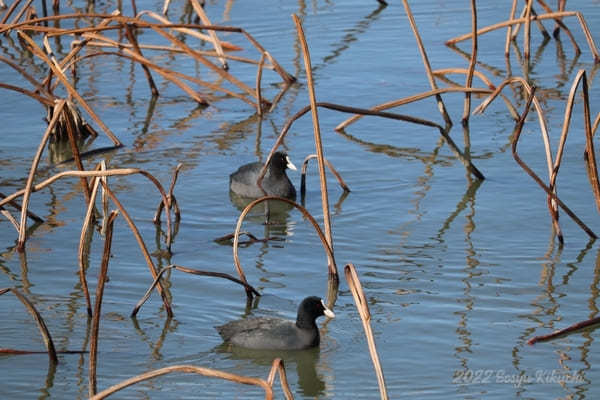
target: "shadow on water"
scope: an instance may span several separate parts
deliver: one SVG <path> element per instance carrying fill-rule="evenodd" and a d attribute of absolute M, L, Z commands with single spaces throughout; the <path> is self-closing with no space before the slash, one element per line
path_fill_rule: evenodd
<path fill-rule="evenodd" d="M 325 394 L 326 385 L 322 375 L 318 373 L 317 366 L 320 356 L 320 350 L 318 347 L 304 350 L 277 351 L 271 350 L 253 350 L 240 347 L 224 343 L 214 349 L 216 353 L 228 353 L 228 359 L 235 360 L 248 360 L 260 366 L 264 366 L 269 367 L 275 358 L 281 358 L 285 363 L 288 375 L 295 365 L 298 378 L 298 385 L 301 393 L 305 396 L 319 396 Z"/>

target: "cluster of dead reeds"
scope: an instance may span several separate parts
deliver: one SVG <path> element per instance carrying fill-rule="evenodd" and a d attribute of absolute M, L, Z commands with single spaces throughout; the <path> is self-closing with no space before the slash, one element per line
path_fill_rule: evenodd
<path fill-rule="evenodd" d="M 538 23 L 542 34 L 548 35 L 539 22 L 551 18 L 556 22 L 555 38 L 561 30 L 569 36 L 577 54 L 580 49 L 561 19 L 576 16 L 596 62 L 600 61 L 594 42 L 581 13 L 564 11 L 564 1 L 559 11 L 554 12 L 541 0 L 537 1 L 546 13 L 536 14 L 533 0 L 527 1 L 521 16 L 515 18 L 518 1 L 514 0 L 508 21 L 478 29 L 476 2 L 471 0 L 472 33 L 447 41 L 449 47 L 462 40 L 470 39 L 472 44 L 468 68 L 449 68 L 433 71 L 407 0 L 403 3 L 419 48 L 431 87 L 430 91 L 388 102 L 366 109 L 316 101 L 309 50 L 299 18 L 293 16 L 303 53 L 310 103 L 286 122 L 266 161 L 266 166 L 295 121 L 310 111 L 314 130 L 315 155 L 307 157 L 303 171 L 310 158 L 317 158 L 324 227 L 301 205 L 289 200 L 268 196 L 253 201 L 240 214 L 233 236 L 233 260 L 239 278 L 220 272 L 200 270 L 172 264 L 158 272 L 135 224 L 108 184 L 108 177 L 141 174 L 155 186 L 161 197 L 154 221 L 159 224 L 162 211 L 166 214 L 165 244 L 169 250 L 174 229 L 170 211 L 175 209 L 176 223 L 179 218 L 177 202 L 173 193 L 178 167 L 168 193 L 149 172 L 137 168 L 110 169 L 102 162 L 92 170 L 84 170 L 77 137 L 97 134 L 79 115 L 80 106 L 118 147 L 121 142 L 97 116 L 64 73 L 70 69 L 74 75 L 79 64 L 88 58 L 109 55 L 127 58 L 143 66 L 152 95 L 159 95 L 153 80 L 153 72 L 178 86 L 199 104 L 208 104 L 216 91 L 248 103 L 260 114 L 278 101 L 294 78 L 282 69 L 272 56 L 242 28 L 212 26 L 197 0 L 190 1 L 202 24 L 173 24 L 167 18 L 148 11 L 136 12 L 136 16 L 89 14 L 74 14 L 47 16 L 44 0 L 44 16 L 39 18 L 30 9 L 31 2 L 24 3 L 15 17 L 7 22 L 22 2 L 16 0 L 0 20 L 0 33 L 17 36 L 21 46 L 43 61 L 48 69 L 48 75 L 39 81 L 8 59 L 0 58 L 34 87 L 27 89 L 0 82 L 0 87 L 30 96 L 48 108 L 48 127 L 34 157 L 25 188 L 0 199 L 0 211 L 14 226 L 18 233 L 18 248 L 23 250 L 27 237 L 27 218 L 42 220 L 27 209 L 32 194 L 63 178 L 78 176 L 88 209 L 82 227 L 79 248 L 80 278 L 92 324 L 89 352 L 89 393 L 91 398 L 100 399 L 138 382 L 173 372 L 194 373 L 262 387 L 266 398 L 272 398 L 274 378 L 278 372 L 285 397 L 292 398 L 282 361 L 275 358 L 267 379 L 247 377 L 190 365 L 176 365 L 145 373 L 98 392 L 96 378 L 99 327 L 103 292 L 110 256 L 113 222 L 120 213 L 125 219 L 138 243 L 154 281 L 146 294 L 133 310 L 135 316 L 154 288 L 158 290 L 168 315 L 172 316 L 171 299 L 161 281 L 163 272 L 173 270 L 197 275 L 221 277 L 242 285 L 249 299 L 260 294 L 247 280 L 238 256 L 242 224 L 247 214 L 259 204 L 274 200 L 287 202 L 300 211 L 313 226 L 326 251 L 329 288 L 327 296 L 330 308 L 336 303 L 339 278 L 335 258 L 325 167 L 329 166 L 346 191 L 347 186 L 324 156 L 318 113 L 319 107 L 355 114 L 335 129 L 342 131 L 364 115 L 378 116 L 436 128 L 469 173 L 478 179 L 484 179 L 483 173 L 472 163 L 468 152 L 458 146 L 449 135 L 452 124 L 442 97 L 446 93 L 459 92 L 466 93 L 462 121 L 467 128 L 471 109 L 471 94 L 486 95 L 487 99 L 472 112 L 482 112 L 494 99 L 501 97 L 516 121 L 512 139 L 514 160 L 546 191 L 553 225 L 562 243 L 563 237 L 558 221 L 558 208 L 562 209 L 592 237 L 597 237 L 566 205 L 556 194 L 556 181 L 572 116 L 575 95 L 580 85 L 584 107 L 584 122 L 587 144 L 585 156 L 586 168 L 597 203 L 600 210 L 600 189 L 592 139 L 600 121 L 600 114 L 591 122 L 587 81 L 584 69 L 576 74 L 566 106 L 563 129 L 557 154 L 553 157 L 544 115 L 535 88 L 529 85 L 527 77 L 530 61 L 531 22 Z M 477 66 L 477 39 L 480 34 L 507 27 L 505 53 L 509 73 L 502 83 L 495 85 Z M 522 161 L 516 150 L 520 134 L 531 105 L 536 109 L 547 160 L 549 178 L 548 185 Z M 40 157 L 52 135 L 63 136 L 70 144 L 77 170 L 62 172 L 40 183 L 34 183 Z M 142 54 L 148 51 L 181 53 L 202 64 L 232 85 L 235 89 L 202 81 L 159 65 Z M 355 267 L 349 263 L 345 268 L 345 276 L 360 314 L 377 377 L 382 400 L 388 397 L 370 323 L 369 308 Z M 88 290 L 84 254 L 91 238 L 91 227 L 100 220 L 104 239 L 104 252 L 93 306 Z M 384 110 L 422 100 L 434 96 L 445 124 Z M 259 61 L 229 55 L 225 52 L 236 47 L 219 40 L 216 33 L 224 31 L 242 34 L 260 53 Z M 268 67 L 277 70 L 286 86 L 271 102 L 261 97 L 261 70 Z M 52 364 L 58 361 L 52 339 L 40 315 L 31 302 L 15 288 L 0 289 L 0 295 L 11 291 L 22 301 L 38 323 Z M 253 89 L 226 71 L 229 60 L 257 64 L 256 85 Z M 510 70 L 510 45 L 518 49 L 515 39 L 521 26 L 524 32 L 524 56 L 520 60 L 525 76 L 513 76 Z M 72 50 L 61 60 L 56 59 L 48 38 L 74 36 L 79 39 L 72 42 Z M 192 49 L 172 32 L 196 37 L 211 43 L 216 50 L 203 52 Z M 506 87 L 525 92 L 527 101 L 521 114 L 502 91 Z M 167 40 L 168 46 L 139 43 L 137 37 L 139 31 L 151 32 Z M 448 74 L 466 75 L 464 86 L 453 82 L 445 88 L 438 88 L 437 80 L 446 80 Z M 57 22 L 67 20 L 90 24 L 85 27 L 61 28 Z M 69 97 L 60 99 L 53 93 L 58 85 L 62 85 Z M 20 222 L 6 209 L 7 204 L 21 210 Z M 112 48 L 118 51 L 95 50 L 79 57 L 82 48 Z M 191 89 L 185 81 L 207 88 L 206 94 Z M 118 41 L 105 36 L 106 31 L 119 32 Z M 479 78 L 486 87 L 473 86 L 473 77 Z M 102 198 L 100 211 L 95 207 L 100 189 Z M 118 210 L 109 213 L 109 199 Z M 34 38 L 39 33 L 44 34 L 39 45 Z M 209 31 L 209 35 L 200 34 L 199 30 Z M 21 204 L 16 202 L 17 197 L 23 197 Z"/>

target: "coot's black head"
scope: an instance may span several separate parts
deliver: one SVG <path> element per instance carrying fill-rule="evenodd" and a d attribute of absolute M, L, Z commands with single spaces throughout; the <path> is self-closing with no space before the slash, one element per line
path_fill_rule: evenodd
<path fill-rule="evenodd" d="M 283 152 L 274 153 L 270 163 L 270 168 L 276 172 L 283 173 L 287 167 L 293 170 L 297 170 L 296 166 L 292 163 L 287 154 Z"/>
<path fill-rule="evenodd" d="M 333 319 L 336 315 L 326 306 L 322 299 L 316 296 L 311 296 L 304 299 L 298 307 L 298 311 L 296 324 L 299 328 L 314 326 L 316 319 L 321 316 L 326 316 Z"/>

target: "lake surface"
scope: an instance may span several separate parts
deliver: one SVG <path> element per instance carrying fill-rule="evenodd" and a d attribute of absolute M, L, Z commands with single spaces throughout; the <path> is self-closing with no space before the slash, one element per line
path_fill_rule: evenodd
<path fill-rule="evenodd" d="M 481 183 L 472 178 L 433 128 L 373 117 L 363 118 L 340 135 L 333 128 L 348 116 L 328 109 L 319 111 L 325 153 L 352 190 L 347 197 L 328 174 L 335 256 L 341 273 L 346 262 L 355 264 L 369 303 L 374 333 L 390 398 L 595 399 L 600 397 L 599 343 L 594 328 L 530 347 L 526 340 L 598 315 L 600 268 L 600 247 L 562 212 L 560 221 L 566 240 L 560 247 L 546 208 L 546 195 L 513 159 L 510 145 L 514 122 L 499 99 L 481 115 L 472 116 L 469 127 L 472 163 L 488 178 Z M 126 147 L 85 160 L 89 170 L 105 157 L 112 168 L 139 167 L 151 172 L 167 187 L 174 167 L 184 163 L 174 192 L 183 213 L 170 256 L 165 255 L 152 220 L 159 198 L 154 188 L 140 176 L 109 179 L 114 190 L 135 221 L 158 267 L 173 263 L 199 269 L 235 274 L 231 246 L 213 240 L 233 231 L 240 211 L 229 199 L 228 176 L 241 164 L 265 158 L 285 122 L 308 102 L 306 76 L 291 14 L 300 15 L 311 51 L 317 100 L 364 108 L 430 90 L 425 71 L 401 3 L 379 9 L 376 1 L 273 2 L 207 1 L 206 10 L 213 23 L 245 28 L 299 81 L 287 91 L 275 109 L 260 120 L 250 106 L 236 99 L 224 99 L 202 109 L 178 88 L 155 77 L 161 94 L 151 115 L 148 111 L 149 90 L 141 67 L 113 56 L 92 59 L 79 69 L 77 87 Z M 255 354 L 225 349 L 214 326 L 251 314 L 294 318 L 297 305 L 307 295 L 327 296 L 327 259 L 316 233 L 297 210 L 277 214 L 274 224 L 266 227 L 258 217 L 248 219 L 243 227 L 257 236 L 279 239 L 240 248 L 240 257 L 249 281 L 264 295 L 248 310 L 243 290 L 228 281 L 173 272 L 168 279 L 175 317 L 169 321 L 156 293 L 133 320 L 128 315 L 152 282 L 145 261 L 123 218 L 117 218 L 101 318 L 97 377 L 100 391 L 132 376 L 169 365 L 188 364 L 266 379 L 274 354 Z M 47 221 L 32 229 L 24 255 L 15 250 L 17 234 L 6 218 L 0 219 L 0 287 L 17 287 L 34 303 L 46 321 L 58 350 L 86 350 L 90 325 L 77 272 L 77 247 L 86 206 L 77 179 L 64 179 L 33 195 L 30 208 Z M 379 397 L 378 388 L 360 318 L 342 273 L 334 319 L 322 325 L 322 341 L 319 350 L 282 354 L 295 398 L 343 399 Z M 579 68 L 588 71 L 592 119 L 600 112 L 597 67 L 575 18 L 565 20 L 583 51 L 577 59 L 565 34 L 546 43 L 533 25 L 531 81 L 538 87 L 555 152 L 572 81 Z M 47 354 L 0 356 L 0 398 L 87 399 L 88 387 L 88 355 L 60 354 L 58 366 L 49 368 Z M 7 195 L 23 187 L 45 125 L 40 104 L 13 92 L 3 91 L 0 106 L 3 125 L 0 152 L 0 191 Z M 443 42 L 471 30 L 469 2 L 413 1 L 412 8 L 433 68 L 466 68 L 469 62 Z M 558 195 L 593 230 L 600 231 L 599 219 L 584 166 L 583 106 L 579 94 L 558 181 Z M 130 387 L 113 396 L 120 399 L 263 398 L 261 389 L 194 375 L 173 374 Z M 0 296 L 0 348 L 44 350 L 36 325 L 13 295 Z M 503 29 L 480 37 L 478 69 L 498 85 L 506 75 Z M 548 176 L 538 123 L 531 112 L 519 143 L 520 156 L 545 180 Z M 294 123 L 284 146 L 297 166 L 314 148 L 311 118 L 307 115 Z M 596 43 L 600 43 L 600 1 L 567 2 L 567 9 L 582 11 Z M 455 125 L 449 135 L 463 148 L 463 94 L 448 94 L 443 98 Z M 215 76 L 187 58 L 155 54 L 156 61 L 214 83 Z M 322 214 L 317 169 L 313 161 L 307 179 L 306 208 L 322 223 Z M 506 20 L 511 5 L 479 1 L 479 27 Z M 390 110 L 443 123 L 433 98 Z M 96 231 L 90 253 L 89 286 L 93 296 L 104 241 Z M 18 52 L 19 45 L 2 37 L 0 53 L 27 67 L 32 59 Z M 232 62 L 230 72 L 253 87 L 256 67 Z M 279 76 L 269 71 L 263 74 L 263 95 L 270 99 L 280 91 Z M 38 181 L 75 166 L 51 163 L 46 150 Z M 239 35 L 223 33 L 220 37 L 245 48 L 235 55 L 258 57 Z M 0 82 L 26 86 L 7 65 L 0 63 Z M 173 21 L 185 21 L 182 3 L 172 3 L 169 15 Z M 525 101 L 519 90 L 504 92 L 521 111 Z M 137 8 L 161 11 L 162 2 L 141 1 Z M 97 12 L 111 12 L 117 4 L 107 1 L 96 5 Z M 90 149 L 111 145 L 102 131 Z M 69 51 L 68 41 L 52 43 L 58 55 Z M 523 75 L 512 48 L 512 73 Z M 299 190 L 300 174 L 290 171 L 289 175 Z M 84 10 L 85 3 L 75 2 L 75 9 Z M 452 75 L 456 82 L 464 82 L 463 75 Z M 469 41 L 458 46 L 470 52 Z M 474 96 L 473 108 L 484 99 Z M 123 12 L 131 16 L 129 2 Z M 551 33 L 554 23 L 544 22 Z M 517 42 L 522 53 L 522 33 Z"/>

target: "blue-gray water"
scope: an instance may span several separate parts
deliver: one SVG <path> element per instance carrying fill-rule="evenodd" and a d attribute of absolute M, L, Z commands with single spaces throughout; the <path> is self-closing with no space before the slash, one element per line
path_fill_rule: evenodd
<path fill-rule="evenodd" d="M 391 398 L 594 399 L 600 395 L 597 332 L 593 329 L 529 347 L 527 339 L 597 315 L 600 247 L 562 212 L 565 245 L 561 248 L 553 234 L 543 191 L 512 159 L 510 144 L 514 122 L 499 99 L 483 114 L 471 117 L 470 132 L 472 160 L 487 178 L 482 184 L 471 179 L 435 129 L 372 117 L 364 118 L 341 135 L 332 129 L 347 116 L 327 109 L 319 112 L 325 154 L 353 191 L 344 199 L 332 176 L 328 176 L 335 254 L 340 271 L 347 262 L 355 263 L 369 303 L 376 342 Z M 84 63 L 79 70 L 77 87 L 126 147 L 105 156 L 112 167 L 140 167 L 155 175 L 167 187 L 174 166 L 184 163 L 175 192 L 183 216 L 169 259 L 160 254 L 152 218 L 159 198 L 152 186 L 142 177 L 110 178 L 111 185 L 135 221 L 159 267 L 171 263 L 233 274 L 232 249 L 213 240 L 233 231 L 240 211 L 229 201 L 228 175 L 240 165 L 266 156 L 285 121 L 308 102 L 305 74 L 291 13 L 301 16 L 311 52 L 318 101 L 365 107 L 430 90 L 423 65 L 401 3 L 379 10 L 376 1 L 307 2 L 207 2 L 206 10 L 214 23 L 244 27 L 301 83 L 290 88 L 274 111 L 259 119 L 248 105 L 236 99 L 224 99 L 202 110 L 176 86 L 157 79 L 161 95 L 151 118 L 147 121 L 149 92 L 142 69 L 121 58 L 101 57 Z M 190 364 L 266 379 L 272 356 L 224 352 L 214 326 L 246 315 L 244 291 L 229 281 L 172 273 L 169 279 L 175 316 L 169 323 L 157 295 L 144 306 L 135 322 L 127 316 L 151 283 L 146 264 L 123 218 L 117 220 L 102 313 L 97 376 L 99 390 L 152 369 L 178 364 Z M 31 232 L 25 255 L 15 252 L 16 232 L 6 219 L 0 219 L 0 287 L 17 287 L 33 301 L 48 325 L 58 350 L 83 350 L 87 343 L 88 318 L 77 272 L 77 248 L 85 206 L 77 179 L 64 179 L 33 195 L 30 208 L 47 221 Z M 239 249 L 248 280 L 264 294 L 250 314 L 294 317 L 297 304 L 306 294 L 325 296 L 327 287 L 326 255 L 310 224 L 296 211 L 288 212 L 270 229 L 254 218 L 243 227 L 258 236 L 272 235 L 281 240 Z M 342 275 L 335 319 L 325 325 L 319 351 L 284 354 L 291 388 L 296 398 L 377 398 L 378 389 L 360 319 Z M 543 45 L 538 29 L 532 25 L 533 63 L 530 76 L 543 100 L 554 152 L 561 132 L 565 103 L 575 73 L 583 67 L 589 74 L 592 118 L 598 114 L 600 102 L 592 56 L 575 18 L 565 19 L 583 52 L 577 59 L 566 34 Z M 0 398 L 87 398 L 88 355 L 60 355 L 56 369 L 49 368 L 46 354 L 0 357 Z M 0 191 L 8 194 L 23 187 L 33 155 L 45 128 L 42 109 L 34 100 L 3 90 L 0 108 L 3 124 L 0 152 Z M 470 31 L 469 3 L 431 0 L 411 3 L 433 69 L 468 66 L 467 60 L 442 44 L 449 38 Z M 578 95 L 558 184 L 558 195 L 593 229 L 599 232 L 598 215 L 585 171 L 582 103 Z M 263 398 L 262 390 L 206 377 L 179 374 L 155 379 L 121 391 L 115 398 Z M 36 325 L 13 295 L 0 296 L 0 348 L 44 350 Z M 499 85 L 507 71 L 503 55 L 505 30 L 480 36 L 478 69 Z M 544 180 L 547 175 L 538 122 L 531 114 L 518 147 L 521 155 Z M 296 164 L 315 149 L 309 115 L 293 124 L 285 147 Z M 582 10 L 596 42 L 600 42 L 600 2 L 567 2 L 567 10 Z M 214 82 L 216 77 L 187 58 L 154 55 L 164 65 Z M 462 111 L 464 95 L 452 94 L 443 97 L 454 122 L 451 137 L 463 147 Z M 479 26 L 506 20 L 511 5 L 479 1 Z M 322 211 L 316 166 L 309 167 L 306 208 L 321 221 Z M 443 122 L 431 98 L 399 108 L 397 112 Z M 93 294 L 103 242 L 97 233 L 93 240 L 88 275 Z M 2 38 L 0 51 L 25 66 L 32 63 L 15 42 Z M 253 86 L 255 67 L 231 62 L 231 72 Z M 279 79 L 273 72 L 264 72 L 264 95 L 271 99 L 277 92 Z M 73 165 L 51 165 L 45 156 L 38 182 Z M 0 82 L 25 85 L 8 66 L 0 62 Z M 248 43 L 232 33 L 221 37 L 246 48 L 237 54 L 258 57 Z M 508 88 L 505 93 L 521 111 L 525 100 Z M 170 18 L 179 22 L 183 4 L 171 4 Z M 161 9 L 162 2 L 137 2 L 138 9 Z M 96 11 L 109 12 L 117 6 L 113 2 L 97 4 Z M 102 131 L 92 148 L 111 144 Z M 512 48 L 512 73 L 523 74 Z M 90 169 L 102 158 L 98 156 L 85 162 Z M 299 187 L 299 174 L 290 171 L 291 180 Z M 459 45 L 470 52 L 469 42 Z"/>

